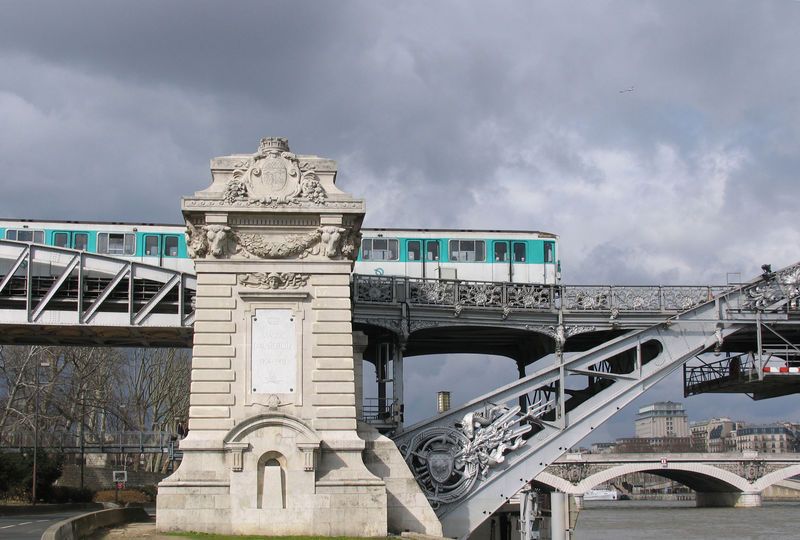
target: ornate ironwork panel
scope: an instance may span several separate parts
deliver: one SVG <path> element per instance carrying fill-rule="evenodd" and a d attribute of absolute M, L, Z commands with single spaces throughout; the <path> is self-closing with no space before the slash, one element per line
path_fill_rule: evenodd
<path fill-rule="evenodd" d="M 484 283 L 460 282 L 458 285 L 459 296 L 458 294 L 459 303 L 466 306 L 487 307 L 503 307 L 503 288 L 501 283 Z"/>
<path fill-rule="evenodd" d="M 394 301 L 395 279 L 392 277 L 356 275 L 354 279 L 354 292 L 356 301 L 386 303 L 391 303 Z"/>
<path fill-rule="evenodd" d="M 564 309 L 571 310 L 603 311 L 607 311 L 611 309 L 612 294 L 612 288 L 608 286 L 562 286 L 563 295 L 562 298 L 562 305 Z"/>
<path fill-rule="evenodd" d="M 635 286 L 612 287 L 612 306 L 617 308 L 621 311 L 661 311 L 661 287 Z"/>
<path fill-rule="evenodd" d="M 417 304 L 446 305 L 452 306 L 456 304 L 458 282 L 441 280 L 432 280 L 408 279 L 408 286 L 409 302 Z"/>
<path fill-rule="evenodd" d="M 505 285 L 506 291 L 506 305 L 511 308 L 517 308 L 533 310 L 547 310 L 553 308 L 554 290 L 552 286 L 517 284 L 510 283 Z"/>

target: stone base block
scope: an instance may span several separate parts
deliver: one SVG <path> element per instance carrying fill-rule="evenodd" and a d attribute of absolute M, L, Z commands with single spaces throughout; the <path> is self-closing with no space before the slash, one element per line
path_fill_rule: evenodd
<path fill-rule="evenodd" d="M 386 484 L 388 531 L 397 534 L 408 532 L 437 537 L 442 537 L 442 525 L 409 469 L 395 443 L 367 424 L 359 423 L 358 435 L 367 442 L 364 454 L 364 462 L 371 473 L 384 480 Z"/>
<path fill-rule="evenodd" d="M 188 440 L 182 464 L 174 474 L 160 483 L 157 501 L 157 528 L 162 531 L 191 531 L 222 534 L 284 536 L 292 535 L 379 537 L 387 535 L 387 498 L 385 482 L 366 469 L 361 456 L 364 443 L 353 431 L 351 439 L 323 439 L 300 419 L 281 413 L 271 413 L 253 417 L 243 422 L 218 441 Z"/>

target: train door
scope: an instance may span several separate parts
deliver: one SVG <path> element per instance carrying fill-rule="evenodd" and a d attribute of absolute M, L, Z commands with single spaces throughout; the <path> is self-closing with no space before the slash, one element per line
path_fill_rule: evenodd
<path fill-rule="evenodd" d="M 420 278 L 424 277 L 424 264 L 422 254 L 423 244 L 423 240 L 419 239 L 411 239 L 406 240 L 405 253 L 405 275 L 414 278 Z"/>
<path fill-rule="evenodd" d="M 511 251 L 510 255 L 511 259 L 511 278 L 509 281 L 520 283 L 526 283 L 530 281 L 529 270 L 530 266 L 528 263 L 527 243 L 523 241 L 513 241 L 511 244 Z"/>
<path fill-rule="evenodd" d="M 72 231 L 63 231 L 59 230 L 53 232 L 52 240 L 52 244 L 57 247 L 66 248 L 72 249 Z"/>
<path fill-rule="evenodd" d="M 162 252 L 162 239 L 160 234 L 144 234 L 143 239 L 144 243 L 143 250 L 143 262 L 147 264 L 157 265 L 161 266 L 162 260 L 161 254 Z"/>
<path fill-rule="evenodd" d="M 509 242 L 497 240 L 493 242 L 492 263 L 492 281 L 499 282 L 506 282 L 511 281 L 511 261 L 509 249 Z"/>
<path fill-rule="evenodd" d="M 555 283 L 558 277 L 556 256 L 555 249 L 555 242 L 549 241 L 545 241 L 543 254 L 544 280 L 545 283 Z"/>
<path fill-rule="evenodd" d="M 73 231 L 68 231 L 58 230 L 53 232 L 52 242 L 54 246 L 84 251 L 88 250 L 89 238 L 89 232 Z"/>
<path fill-rule="evenodd" d="M 429 239 L 424 241 L 423 277 L 434 279 L 440 278 L 440 254 L 441 250 L 440 241 L 436 239 Z"/>

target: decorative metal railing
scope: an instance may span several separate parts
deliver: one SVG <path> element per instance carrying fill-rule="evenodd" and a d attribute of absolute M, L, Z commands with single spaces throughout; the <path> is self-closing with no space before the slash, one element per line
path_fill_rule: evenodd
<path fill-rule="evenodd" d="M 354 302 L 363 303 L 391 304 L 402 302 L 417 305 L 447 306 L 457 311 L 465 307 L 501 309 L 508 312 L 514 310 L 547 311 L 561 309 L 568 311 L 643 312 L 656 312 L 677 313 L 697 306 L 732 288 L 731 286 L 616 286 L 548 285 L 452 280 L 425 279 L 389 276 L 371 276 L 355 274 L 353 278 Z"/>

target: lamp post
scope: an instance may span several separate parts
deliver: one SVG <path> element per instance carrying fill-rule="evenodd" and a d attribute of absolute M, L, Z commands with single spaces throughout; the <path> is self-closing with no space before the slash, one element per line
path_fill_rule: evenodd
<path fill-rule="evenodd" d="M 39 378 L 39 368 L 42 367 L 46 368 L 50 366 L 50 362 L 44 361 L 36 365 L 35 372 L 35 397 L 34 420 L 34 441 L 33 456 L 32 479 L 32 504 L 35 505 L 37 501 L 36 491 L 37 483 L 37 469 L 38 447 L 39 401 L 39 391 L 40 387 Z"/>

